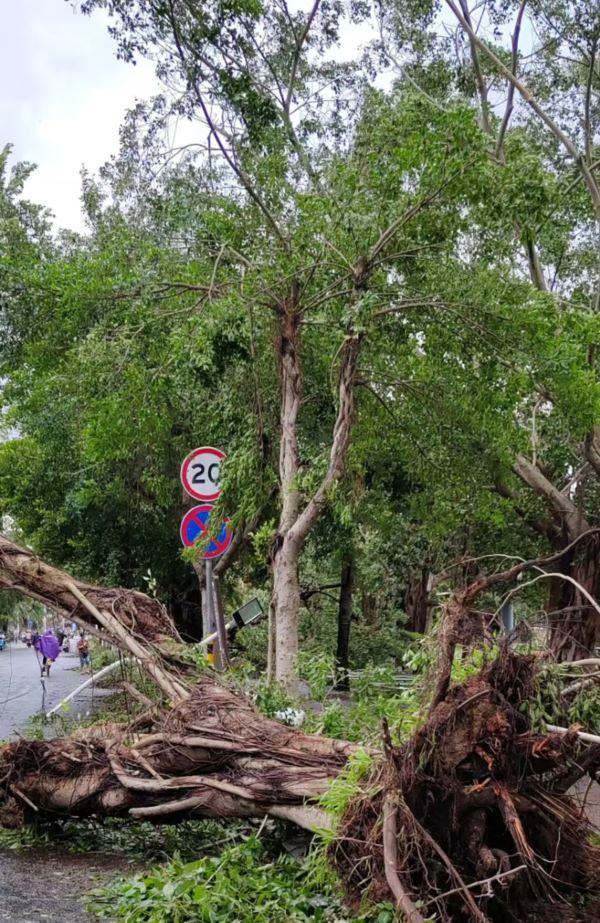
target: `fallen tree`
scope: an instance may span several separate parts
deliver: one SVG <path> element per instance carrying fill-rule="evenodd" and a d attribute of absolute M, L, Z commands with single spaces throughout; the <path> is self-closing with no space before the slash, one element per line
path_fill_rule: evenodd
<path fill-rule="evenodd" d="M 431 710 L 419 730 L 401 747 L 394 746 L 386 729 L 382 750 L 373 753 L 373 770 L 347 806 L 329 854 L 352 900 L 392 897 L 410 923 L 420 923 L 435 913 L 443 921 L 596 920 L 600 911 L 600 849 L 589 842 L 590 827 L 567 790 L 585 774 L 594 779 L 600 767 L 600 746 L 586 747 L 576 731 L 541 733 L 532 728 L 526 707 L 536 679 L 537 662 L 534 656 L 518 656 L 505 647 L 497 659 L 459 686 L 450 684 L 451 651 L 472 615 L 467 608 L 489 583 L 481 582 L 452 596 L 447 606 L 440 642 L 441 657 Z M 126 725 L 107 724 L 52 741 L 14 741 L 0 750 L 0 824 L 15 827 L 40 814 L 86 816 L 128 815 L 168 823 L 188 816 L 233 817 L 274 815 L 312 829 L 333 824 L 318 800 L 345 767 L 357 746 L 288 728 L 259 714 L 248 700 L 207 673 L 193 683 L 176 656 L 179 642 L 156 602 L 128 590 L 103 590 L 80 584 L 3 539 L 0 563 L 0 586 L 21 590 L 49 602 L 49 574 L 54 604 L 98 630 L 111 631 L 117 645 L 133 654 L 130 638 L 143 649 L 142 666 L 164 691 L 165 705 L 145 703 L 143 712 Z M 107 598 L 115 621 L 105 619 Z M 145 616 L 137 619 L 137 600 Z"/>

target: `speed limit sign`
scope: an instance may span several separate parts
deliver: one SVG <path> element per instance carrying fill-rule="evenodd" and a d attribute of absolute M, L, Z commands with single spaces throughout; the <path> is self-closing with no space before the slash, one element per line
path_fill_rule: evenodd
<path fill-rule="evenodd" d="M 213 502 L 218 499 L 221 493 L 220 484 L 220 465 L 226 454 L 213 447 L 202 447 L 193 450 L 183 461 L 180 474 L 182 484 L 186 492 L 193 498 L 208 502 Z"/>

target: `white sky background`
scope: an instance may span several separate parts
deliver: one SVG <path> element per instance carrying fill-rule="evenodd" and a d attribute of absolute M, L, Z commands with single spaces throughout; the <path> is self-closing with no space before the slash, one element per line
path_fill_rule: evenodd
<path fill-rule="evenodd" d="M 117 60 L 115 43 L 107 33 L 107 18 L 98 12 L 89 17 L 73 10 L 73 3 L 63 0 L 0 0 L 0 147 L 7 143 L 13 143 L 13 160 L 27 160 L 39 166 L 26 186 L 25 197 L 52 208 L 58 226 L 79 230 L 83 228 L 80 205 L 80 171 L 83 164 L 93 173 L 118 149 L 118 132 L 125 113 L 138 99 L 145 99 L 157 92 L 158 86 L 151 63 L 142 61 L 136 67 Z"/>
<path fill-rule="evenodd" d="M 49 207 L 55 215 L 56 227 L 84 230 L 80 201 L 80 172 L 83 165 L 92 174 L 118 150 L 120 125 L 126 112 L 139 99 L 147 99 L 161 89 L 151 62 L 141 61 L 135 66 L 116 60 L 116 43 L 107 32 L 108 17 L 97 11 L 90 17 L 80 14 L 77 0 L 0 0 L 0 147 L 7 143 L 13 144 L 13 160 L 25 160 L 38 165 L 26 187 L 25 196 L 35 202 Z M 368 28 L 345 25 L 342 36 L 341 55 L 351 54 L 370 37 Z M 185 124 L 171 127 L 169 142 L 182 144 L 195 139 L 197 129 Z M 290 7 L 306 7 L 306 0 L 296 0 Z"/>
<path fill-rule="evenodd" d="M 161 89 L 151 62 L 142 60 L 136 66 L 117 60 L 115 41 L 107 33 L 108 17 L 98 10 L 91 17 L 80 14 L 78 0 L 0 0 L 0 147 L 13 143 L 13 160 L 26 160 L 38 165 L 25 190 L 26 197 L 52 209 L 57 227 L 84 230 L 80 201 L 80 171 L 83 165 L 92 174 L 118 150 L 120 125 L 126 112 L 139 99 L 148 99 Z M 354 26 L 347 23 L 342 27 L 342 40 L 335 57 L 351 56 L 375 34 L 374 26 Z M 170 128 L 169 145 L 182 144 L 196 139 L 198 126 L 178 123 Z M 522 48 L 529 48 L 533 39 L 526 21 L 523 27 Z M 306 8 L 309 0 L 290 0 L 291 8 Z M 454 17 L 441 16 L 442 21 L 455 28 Z M 383 84 L 389 84 L 389 77 L 382 77 Z"/>

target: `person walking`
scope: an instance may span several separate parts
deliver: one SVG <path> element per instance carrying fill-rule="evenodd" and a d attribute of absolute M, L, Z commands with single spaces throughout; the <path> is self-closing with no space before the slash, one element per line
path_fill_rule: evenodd
<path fill-rule="evenodd" d="M 42 659 L 41 676 L 45 673 L 49 678 L 51 665 L 58 657 L 60 653 L 60 645 L 51 627 L 42 635 L 38 637 L 35 643 L 36 650 L 42 655 Z"/>
<path fill-rule="evenodd" d="M 87 667 L 91 666 L 89 647 L 89 643 L 83 630 L 80 631 L 80 636 L 77 643 L 77 649 L 80 661 L 80 668 L 82 671 Z"/>

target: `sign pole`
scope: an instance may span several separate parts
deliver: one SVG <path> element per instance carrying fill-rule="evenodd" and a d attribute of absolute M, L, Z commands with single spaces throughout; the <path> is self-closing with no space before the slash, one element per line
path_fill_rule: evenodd
<path fill-rule="evenodd" d="M 185 493 L 191 497 L 202 502 L 188 510 L 181 521 L 180 534 L 183 546 L 189 548 L 202 541 L 200 556 L 205 564 L 202 608 L 204 639 L 216 634 L 219 643 L 215 647 L 215 666 L 226 671 L 229 667 L 227 635 L 218 580 L 213 574 L 212 560 L 221 557 L 231 546 L 233 535 L 229 519 L 221 519 L 216 529 L 212 529 L 211 516 L 214 509 L 213 502 L 221 497 L 220 470 L 222 461 L 226 458 L 225 453 L 215 447 L 206 446 L 195 449 L 187 455 L 181 466 L 180 477 Z M 202 586 L 200 562 L 195 562 L 193 566 Z"/>
<path fill-rule="evenodd" d="M 212 560 L 208 558 L 205 562 L 205 587 L 206 609 L 207 633 L 213 633 L 215 629 L 214 604 L 212 568 Z"/>
<path fill-rule="evenodd" d="M 213 587 L 212 559 L 205 559 L 205 583 L 204 592 L 205 608 L 205 630 L 207 635 L 211 635 L 215 633 L 215 613 Z M 213 661 L 213 665 L 220 668 L 219 644 L 217 639 L 217 643 L 212 645 Z"/>
<path fill-rule="evenodd" d="M 220 590 L 219 578 L 212 573 L 212 581 L 214 597 L 214 606 L 216 629 L 218 637 L 219 659 L 221 669 L 228 670 L 230 667 L 228 648 L 228 641 Z"/>

